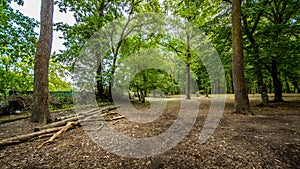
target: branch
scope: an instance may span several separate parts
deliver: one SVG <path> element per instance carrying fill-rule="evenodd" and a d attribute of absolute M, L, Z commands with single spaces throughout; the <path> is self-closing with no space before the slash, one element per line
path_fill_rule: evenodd
<path fill-rule="evenodd" d="M 223 1 L 231 4 L 233 3 L 229 0 L 223 0 Z"/>
<path fill-rule="evenodd" d="M 268 0 L 266 0 L 263 6 L 263 9 L 259 12 L 254 24 L 254 25 L 251 31 L 251 34 L 253 34 L 256 29 L 262 15 L 263 15 L 264 11 L 265 8 L 268 3 Z"/>
<path fill-rule="evenodd" d="M 65 119 L 61 121 L 59 121 L 52 123 L 39 127 L 35 128 L 34 131 L 37 131 L 49 128 L 60 126 L 62 126 L 66 124 L 71 121 L 75 121 L 86 118 L 86 117 L 94 115 L 100 113 L 104 111 L 108 111 L 118 108 L 114 106 L 107 106 L 103 108 L 95 108 L 83 113 L 77 114 L 79 115 L 72 116 L 69 118 Z"/>
<path fill-rule="evenodd" d="M 35 132 L 28 134 L 26 134 L 10 138 L 4 139 L 0 141 L 0 147 L 6 146 L 8 145 L 20 143 L 30 139 L 33 138 L 37 137 L 41 135 L 50 133 L 58 131 L 62 129 L 64 127 L 57 127 L 55 128 L 47 129 L 39 131 L 40 132 Z"/>
<path fill-rule="evenodd" d="M 65 125 L 67 126 L 65 126 L 51 137 L 50 139 L 38 146 L 37 149 L 39 149 L 43 147 L 44 145 L 49 144 L 55 141 L 53 140 L 56 138 L 64 132 L 73 127 L 79 124 L 79 122 L 77 121 L 73 121 L 75 122 L 69 122 Z"/>
<path fill-rule="evenodd" d="M 167 47 L 169 47 L 175 51 L 177 55 L 178 55 L 185 53 L 181 51 L 176 49 L 175 47 L 169 44 L 167 44 Z M 162 43 L 157 41 L 158 44 L 162 46 L 166 46 L 166 45 Z"/>

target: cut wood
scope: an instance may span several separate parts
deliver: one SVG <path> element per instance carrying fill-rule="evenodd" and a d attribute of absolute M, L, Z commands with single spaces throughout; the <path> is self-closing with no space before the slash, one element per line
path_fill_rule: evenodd
<path fill-rule="evenodd" d="M 75 109 L 76 108 L 68 108 L 66 109 L 62 109 L 50 111 L 50 113 L 55 113 L 67 111 L 71 111 Z"/>
<path fill-rule="evenodd" d="M 80 115 L 85 115 L 89 112 L 82 112 L 84 113 L 73 114 L 65 116 L 55 118 L 55 121 L 60 121 L 70 118 Z M 100 114 L 103 116 L 117 114 L 117 112 L 109 112 L 109 111 L 118 107 L 117 105 L 117 107 L 111 106 L 111 108 L 108 107 L 108 109 L 103 109 L 102 112 L 104 114 Z M 106 113 L 103 112 L 108 112 Z M 100 111 L 100 108 L 99 109 Z"/>
<path fill-rule="evenodd" d="M 9 145 L 18 143 L 23 142 L 29 139 L 37 137 L 41 135 L 43 135 L 49 133 L 55 132 L 60 130 L 64 127 L 57 127 L 55 128 L 47 129 L 36 132 L 31 133 L 13 137 L 1 140 L 0 143 L 0 147 Z"/>
<path fill-rule="evenodd" d="M 73 122 L 69 122 L 65 125 L 67 126 L 65 126 L 51 137 L 50 139 L 38 146 L 38 150 L 39 149 L 45 145 L 50 143 L 54 142 L 55 137 L 56 138 L 64 132 L 73 127 L 79 124 L 79 122 L 77 121 L 71 121 Z"/>
<path fill-rule="evenodd" d="M 77 114 L 72 114 L 70 115 L 64 116 L 55 118 L 54 122 L 55 120 L 55 122 L 64 120 L 69 118 L 77 116 L 75 115 Z"/>
<path fill-rule="evenodd" d="M 122 119 L 126 117 L 122 115 L 123 116 L 119 116 L 107 119 L 107 120 L 103 118 L 101 118 L 95 119 L 97 118 L 91 119 L 86 119 L 79 121 L 82 122 L 93 122 L 102 121 L 106 121 L 106 122 Z"/>
<path fill-rule="evenodd" d="M 59 121 L 52 123 L 39 127 L 35 128 L 34 131 L 38 131 L 49 128 L 55 127 L 62 126 L 67 124 L 67 122 L 72 121 L 76 121 L 87 117 L 96 114 L 100 113 L 98 112 L 108 111 L 118 108 L 115 106 L 105 106 L 107 107 L 99 108 L 95 108 L 85 112 L 81 113 L 77 115 L 77 114 L 72 117 Z"/>
<path fill-rule="evenodd" d="M 126 117 L 124 116 L 119 116 L 112 118 L 109 120 L 107 121 L 112 121 L 122 119 Z"/>
<path fill-rule="evenodd" d="M 38 131 L 50 128 L 61 126 L 66 125 L 67 122 L 72 121 L 76 121 L 81 117 L 74 117 L 60 121 L 48 124 L 40 127 L 36 127 L 34 130 L 34 131 Z"/>
<path fill-rule="evenodd" d="M 0 119 L 0 124 L 8 123 L 11 122 L 23 119 L 25 119 L 31 116 L 31 114 L 27 114 L 23 115 L 19 115 L 12 117 L 8 117 Z"/>
<path fill-rule="evenodd" d="M 52 133 L 46 133 L 48 134 L 39 135 L 37 138 L 39 139 L 47 137 L 50 137 L 54 134 Z"/>
<path fill-rule="evenodd" d="M 45 137 L 50 136 L 50 133 L 57 132 L 56 134 L 52 135 L 52 137 L 46 142 L 39 146 L 41 147 L 53 141 L 56 137 L 70 128 L 74 126 L 79 124 L 79 119 L 83 119 L 89 116 L 99 113 L 99 109 L 102 112 L 112 110 L 118 108 L 116 107 L 109 106 L 101 109 L 97 108 L 96 108 L 83 113 L 77 117 L 74 117 L 60 121 L 43 126 L 39 128 L 38 127 L 38 131 L 31 133 L 13 137 L 1 140 L 0 141 L 0 147 L 6 146 L 8 145 L 20 143 L 33 138 L 40 137 Z M 120 119 L 125 118 L 125 116 L 119 116 L 112 118 L 105 121 L 112 121 Z M 101 115 L 102 116 L 113 114 L 116 114 L 114 113 L 106 113 Z M 64 125 L 66 126 L 61 126 Z M 101 128 L 103 127 L 102 125 Z M 99 127 L 98 130 L 100 129 Z"/>

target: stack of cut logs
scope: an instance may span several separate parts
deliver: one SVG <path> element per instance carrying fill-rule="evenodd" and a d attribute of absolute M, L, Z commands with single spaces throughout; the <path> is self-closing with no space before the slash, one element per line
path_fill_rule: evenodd
<path fill-rule="evenodd" d="M 26 134 L 1 140 L 0 141 L 0 147 L 3 147 L 9 145 L 20 143 L 33 138 L 39 138 L 44 137 L 51 136 L 51 138 L 45 142 L 38 146 L 38 148 L 40 148 L 47 144 L 52 143 L 57 136 L 58 136 L 69 129 L 76 127 L 74 126 L 79 126 L 79 120 L 82 120 L 90 116 L 95 115 L 101 113 L 101 117 L 102 116 L 112 115 L 108 111 L 118 108 L 115 106 L 105 106 L 107 107 L 100 108 L 96 108 L 80 113 L 70 115 L 58 118 L 55 119 L 55 122 L 39 127 L 35 128 L 33 133 Z M 122 118 L 126 118 L 123 116 L 120 116 L 105 120 L 107 121 L 111 121 L 120 119 Z M 52 133 L 57 132 L 54 134 Z"/>

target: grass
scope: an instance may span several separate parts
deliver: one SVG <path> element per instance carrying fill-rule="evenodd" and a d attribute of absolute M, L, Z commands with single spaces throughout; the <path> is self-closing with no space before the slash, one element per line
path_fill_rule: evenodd
<path fill-rule="evenodd" d="M 300 100 L 300 94 L 285 94 L 284 92 L 283 96 L 283 100 L 287 101 L 290 100 Z M 261 99 L 261 95 L 259 94 L 248 94 L 249 99 L 252 100 L 259 100 Z M 226 94 L 226 99 L 234 99 L 234 94 Z M 272 93 L 273 94 L 268 94 L 269 98 L 269 100 L 273 100 L 274 98 L 274 94 Z M 212 95 L 207 96 L 210 98 L 212 98 Z M 215 97 L 219 95 L 214 95 Z M 219 96 L 223 96 L 225 95 L 221 95 Z M 194 96 L 193 94 L 194 98 L 196 95 Z M 203 98 L 203 95 L 202 96 Z"/>

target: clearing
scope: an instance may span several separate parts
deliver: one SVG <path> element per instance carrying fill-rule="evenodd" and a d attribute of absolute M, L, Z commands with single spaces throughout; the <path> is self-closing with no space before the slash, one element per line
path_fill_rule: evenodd
<path fill-rule="evenodd" d="M 56 138 L 54 142 L 39 149 L 37 147 L 44 142 L 50 138 L 48 137 L 36 138 L 19 144 L 2 147 L 0 153 L 0 161 L 2 168 L 252 168 L 299 168 L 300 164 L 300 106 L 299 95 L 286 95 L 284 103 L 271 103 L 269 107 L 257 107 L 259 100 L 259 95 L 251 96 L 251 107 L 256 116 L 247 116 L 230 113 L 233 111 L 234 100 L 230 97 L 226 100 L 226 104 L 223 116 L 217 128 L 210 138 L 205 143 L 201 144 L 198 141 L 200 133 L 210 107 L 210 99 L 200 97 L 200 110 L 193 128 L 181 142 L 171 149 L 161 154 L 155 156 L 143 158 L 129 158 L 116 155 L 105 150 L 92 141 L 82 127 L 78 127 L 64 133 Z M 166 130 L 174 121 L 178 115 L 179 103 L 179 99 L 170 99 L 167 103 L 167 107 L 159 118 L 149 123 L 143 124 L 133 123 L 124 118 L 108 122 L 110 126 L 123 133 L 129 136 L 139 138 L 149 137 L 157 135 Z M 6 123 L 0 125 L 0 139 L 2 139 L 32 132 L 37 125 L 29 122 L 28 119 L 22 119 L 17 121 Z M 151 105 L 134 102 L 133 105 L 138 109 L 146 109 Z M 73 112 L 67 111 L 68 112 L 53 113 L 52 117 L 64 116 Z M 111 115 L 112 117 L 119 116 L 117 110 L 111 110 L 117 113 Z"/>

